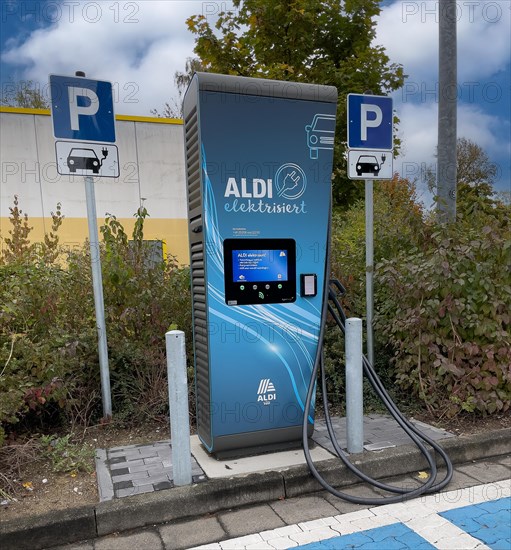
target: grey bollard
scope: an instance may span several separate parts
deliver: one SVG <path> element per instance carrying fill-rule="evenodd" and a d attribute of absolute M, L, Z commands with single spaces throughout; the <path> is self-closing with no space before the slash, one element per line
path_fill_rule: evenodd
<path fill-rule="evenodd" d="M 192 481 L 191 466 L 190 435 L 186 362 L 185 336 L 183 331 L 173 330 L 166 333 L 167 366 L 169 397 L 171 433 L 173 480 L 175 486 L 189 485 Z"/>
<path fill-rule="evenodd" d="M 348 453 L 361 453 L 363 449 L 363 381 L 362 358 L 362 320 L 358 318 L 350 318 L 346 320 L 346 333 L 345 338 L 346 354 L 346 411 L 347 433 L 347 447 Z"/>

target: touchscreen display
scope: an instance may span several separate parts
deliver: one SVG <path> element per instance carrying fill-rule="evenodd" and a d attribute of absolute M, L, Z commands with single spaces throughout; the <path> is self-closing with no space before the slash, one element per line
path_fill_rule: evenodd
<path fill-rule="evenodd" d="M 250 282 L 275 282 L 288 280 L 288 250 L 271 250 L 232 250 L 233 283 Z"/>

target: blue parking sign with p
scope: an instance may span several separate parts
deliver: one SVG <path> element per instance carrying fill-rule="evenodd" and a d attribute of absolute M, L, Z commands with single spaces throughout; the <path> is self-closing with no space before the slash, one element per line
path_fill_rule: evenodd
<path fill-rule="evenodd" d="M 391 150 L 393 147 L 393 113 L 392 98 L 384 96 L 378 96 L 362 94 L 348 94 L 348 149 L 385 150 Z"/>
<path fill-rule="evenodd" d="M 113 104 L 112 83 L 105 81 L 101 81 L 78 77 L 50 75 L 51 104 L 52 118 L 55 138 L 84 141 L 93 141 L 111 143 L 115 143 L 115 122 Z"/>

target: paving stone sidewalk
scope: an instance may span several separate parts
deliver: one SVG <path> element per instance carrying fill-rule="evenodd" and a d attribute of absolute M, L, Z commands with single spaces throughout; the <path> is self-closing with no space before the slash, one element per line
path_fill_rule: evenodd
<path fill-rule="evenodd" d="M 173 488 L 172 448 L 170 440 L 144 445 L 133 445 L 96 450 L 96 469 L 100 499 L 102 501 Z M 194 483 L 205 481 L 206 477 L 196 460 L 192 456 L 192 479 Z"/>
<path fill-rule="evenodd" d="M 103 501 L 172 488 L 173 484 L 172 449 L 170 440 L 144 445 L 135 445 L 96 450 L 96 468 L 100 500 Z M 364 449 L 370 451 L 377 451 L 385 448 L 408 444 L 411 440 L 391 417 L 383 415 L 366 415 L 364 419 Z M 315 422 L 313 441 L 334 454 L 333 446 L 329 438 L 325 421 L 320 419 Z M 342 448 L 346 450 L 346 418 L 333 417 L 332 422 L 336 436 Z M 447 438 L 455 435 L 420 422 L 414 421 L 424 434 L 435 440 Z M 192 477 L 194 483 L 205 481 L 207 477 L 195 458 L 192 456 Z"/>
<path fill-rule="evenodd" d="M 375 414 L 365 415 L 363 424 L 364 428 L 364 449 L 367 451 L 378 451 L 387 448 L 409 444 L 413 441 L 402 429 L 394 419 L 386 415 Z M 315 428 L 313 436 L 313 440 L 327 450 L 335 454 L 334 449 L 329 437 L 326 422 L 322 419 L 315 421 Z M 435 441 L 446 438 L 455 437 L 455 435 L 442 429 L 437 428 L 416 420 L 410 421 L 425 435 Z M 347 449 L 346 422 L 346 417 L 332 417 L 332 425 L 338 441 L 342 449 Z"/>

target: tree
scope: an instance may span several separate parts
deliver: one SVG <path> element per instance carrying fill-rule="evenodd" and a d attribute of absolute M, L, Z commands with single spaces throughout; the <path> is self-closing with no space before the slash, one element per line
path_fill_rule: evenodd
<path fill-rule="evenodd" d="M 346 155 L 346 93 L 363 93 L 370 89 L 373 94 L 385 95 L 401 87 L 404 80 L 402 67 L 389 61 L 383 47 L 371 45 L 375 35 L 375 18 L 380 12 L 379 0 L 237 0 L 233 0 L 234 11 L 221 12 L 213 29 L 204 15 L 194 15 L 187 20 L 188 28 L 196 37 L 195 52 L 205 70 L 225 74 L 305 82 L 335 86 L 339 93 L 334 161 L 334 203 L 345 208 L 361 195 L 363 186 L 347 180 Z"/>
<path fill-rule="evenodd" d="M 197 58 L 188 57 L 185 64 L 185 71 L 183 72 L 176 71 L 174 77 L 174 81 L 177 88 L 179 97 L 182 97 L 188 86 L 195 72 L 201 72 L 206 70 L 199 59 Z"/>
<path fill-rule="evenodd" d="M 178 93 L 178 99 L 171 99 L 172 103 L 166 102 L 163 111 L 160 113 L 157 109 L 153 109 L 149 112 L 155 116 L 165 118 L 182 118 L 182 97 L 193 76 L 194 72 L 203 71 L 204 69 L 199 59 L 188 57 L 185 64 L 185 72 L 176 71 L 174 74 L 174 80 Z"/>
<path fill-rule="evenodd" d="M 5 106 L 26 108 L 45 109 L 49 109 L 50 105 L 48 100 L 44 96 L 33 81 L 29 81 L 16 83 L 12 82 L 9 84 L 4 86 L 4 92 L 0 101 L 0 104 Z"/>
<path fill-rule="evenodd" d="M 493 187 L 498 171 L 498 167 L 489 157 L 482 147 L 469 139 L 462 137 L 457 139 L 456 155 L 457 169 L 456 188 L 458 209 L 461 214 L 472 214 L 476 208 L 492 208 L 495 201 L 491 198 L 496 195 Z M 434 167 L 430 167 L 426 175 L 429 189 L 433 192 L 436 188 Z M 501 197 L 497 202 L 505 202 L 505 197 Z"/>
<path fill-rule="evenodd" d="M 466 138 L 459 138 L 457 141 L 457 178 L 458 192 L 464 188 L 470 188 L 479 196 L 485 195 L 489 196 L 493 194 L 493 186 L 497 172 L 497 165 L 491 161 L 485 151 L 477 144 Z"/>

